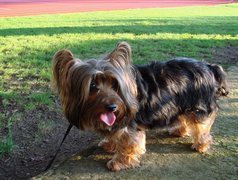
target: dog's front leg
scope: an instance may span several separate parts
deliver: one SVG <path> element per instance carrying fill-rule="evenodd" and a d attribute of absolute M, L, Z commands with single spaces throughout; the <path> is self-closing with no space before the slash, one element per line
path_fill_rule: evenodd
<path fill-rule="evenodd" d="M 114 171 L 118 171 L 124 169 L 132 168 L 137 167 L 140 165 L 140 156 L 146 152 L 145 143 L 145 132 L 143 131 L 138 131 L 133 129 L 125 128 L 122 130 L 120 130 L 116 133 L 113 136 L 116 147 L 115 148 L 115 153 L 112 159 L 107 163 L 107 166 L 110 170 Z"/>
<path fill-rule="evenodd" d="M 98 146 L 102 148 L 107 152 L 111 153 L 115 153 L 116 149 L 116 144 L 113 138 L 109 137 L 107 137 L 105 138 L 99 142 Z"/>

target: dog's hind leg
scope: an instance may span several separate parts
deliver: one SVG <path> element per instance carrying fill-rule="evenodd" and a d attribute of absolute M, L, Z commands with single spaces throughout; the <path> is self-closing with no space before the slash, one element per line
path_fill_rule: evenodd
<path fill-rule="evenodd" d="M 210 145 L 212 142 L 212 137 L 210 133 L 211 128 L 214 122 L 216 116 L 216 112 L 214 111 L 208 116 L 194 123 L 194 127 L 191 132 L 192 132 L 192 135 L 194 142 L 192 146 L 192 148 L 196 150 L 201 153 L 203 153 L 207 151 L 210 147 Z"/>
<path fill-rule="evenodd" d="M 215 119 L 216 115 L 216 111 L 214 111 L 207 116 L 200 119 L 194 113 L 190 113 L 178 116 L 178 124 L 180 125 L 179 129 L 172 133 L 173 134 L 183 136 L 183 135 L 187 135 L 192 136 L 193 140 L 193 144 L 192 144 L 191 148 L 194 149 L 199 152 L 202 153 L 206 152 L 210 147 L 210 145 L 212 142 L 212 136 L 210 135 L 210 131 Z"/>
<path fill-rule="evenodd" d="M 124 169 L 132 168 L 136 167 L 140 165 L 140 156 L 146 152 L 145 143 L 145 133 L 144 131 L 140 131 L 128 128 L 124 128 L 123 130 L 119 130 L 118 132 L 113 135 L 113 143 L 114 141 L 116 146 L 115 149 L 115 153 L 111 160 L 107 163 L 107 167 L 111 170 L 114 171 L 118 171 Z"/>

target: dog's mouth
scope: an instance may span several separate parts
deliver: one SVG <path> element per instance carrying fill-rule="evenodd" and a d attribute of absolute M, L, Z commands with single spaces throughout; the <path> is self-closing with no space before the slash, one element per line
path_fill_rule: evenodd
<path fill-rule="evenodd" d="M 104 122 L 106 125 L 111 126 L 115 123 L 116 117 L 114 113 L 112 112 L 108 112 L 100 114 L 100 118 L 99 116 L 100 121 Z"/>

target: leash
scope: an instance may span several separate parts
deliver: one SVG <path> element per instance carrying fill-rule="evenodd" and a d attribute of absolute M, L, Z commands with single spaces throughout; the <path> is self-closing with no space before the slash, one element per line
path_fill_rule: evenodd
<path fill-rule="evenodd" d="M 74 125 L 70 124 L 69 125 L 65 134 L 57 150 L 55 154 L 45 169 L 44 172 L 48 170 L 52 165 L 58 153 L 59 152 L 61 147 L 63 143 L 70 131 L 73 126 Z"/>

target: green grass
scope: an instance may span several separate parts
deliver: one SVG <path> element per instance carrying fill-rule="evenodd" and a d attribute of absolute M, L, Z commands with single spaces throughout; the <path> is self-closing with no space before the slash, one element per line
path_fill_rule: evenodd
<path fill-rule="evenodd" d="M 52 104 L 51 103 L 51 99 L 50 98 L 51 94 L 49 93 L 33 93 L 35 94 L 31 94 L 27 97 L 29 97 L 29 101 L 32 101 L 37 104 L 48 105 Z"/>
<path fill-rule="evenodd" d="M 7 128 L 7 132 L 5 137 L 4 135 L 4 137 L 0 139 L 0 155 L 4 153 L 10 152 L 12 149 L 14 145 L 13 143 L 12 132 L 12 123 L 13 123 L 12 119 L 8 119 Z M 1 119 L 2 117 L 2 116 L 0 117 Z M 1 125 L 0 127 L 1 129 Z"/>
<path fill-rule="evenodd" d="M 51 106 L 54 98 L 51 93 L 49 86 L 50 78 L 50 69 L 51 59 L 54 53 L 58 50 L 64 48 L 70 49 L 76 56 L 82 59 L 98 57 L 110 51 L 118 41 L 126 40 L 132 45 L 133 53 L 133 61 L 138 64 L 153 60 L 163 60 L 177 56 L 184 56 L 209 60 L 212 48 L 233 45 L 238 45 L 238 4 L 205 7 L 195 7 L 160 9 L 148 9 L 117 11 L 83 13 L 73 14 L 51 15 L 9 18 L 0 18 L 0 101 L 3 107 L 0 110 L 11 118 L 14 114 L 9 109 L 10 105 L 17 109 L 21 109 L 24 113 L 28 113 L 41 106 Z M 1 126 L 6 125 L 7 119 L 2 118 Z M 7 139 L 12 137 L 9 133 L 4 136 Z M 6 144 L 12 145 L 11 140 L 6 140 Z M 2 147 L 0 145 L 0 152 L 4 151 Z M 13 124 L 16 121 L 12 119 Z"/>

